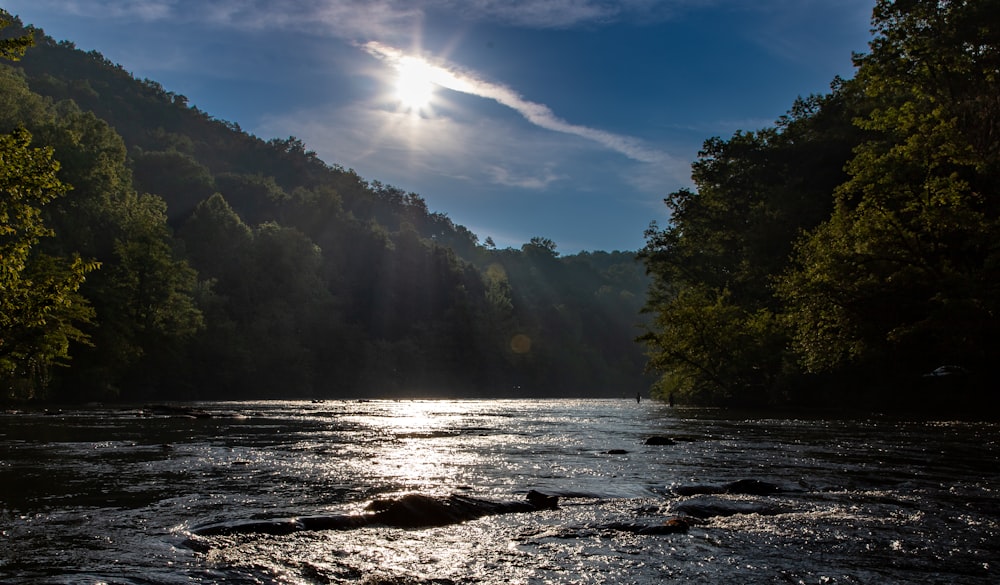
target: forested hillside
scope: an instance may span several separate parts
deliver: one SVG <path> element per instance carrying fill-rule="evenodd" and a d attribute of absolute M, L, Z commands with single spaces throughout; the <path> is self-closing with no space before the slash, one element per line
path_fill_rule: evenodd
<path fill-rule="evenodd" d="M 560 256 L 554 243 L 540 235 L 518 249 L 496 249 L 441 213 L 431 212 L 421 196 L 371 180 L 320 159 L 296 138 L 263 140 L 200 110 L 151 80 L 139 80 L 100 54 L 79 51 L 7 16 L 0 72 L 0 221 L 0 291 L 0 388 L 5 399 L 107 400 L 399 396 L 619 396 L 647 388 L 642 347 L 634 343 L 649 280 L 632 252 L 599 252 Z"/>
<path fill-rule="evenodd" d="M 661 372 L 657 392 L 690 401 L 725 404 L 787 404 L 941 410 L 957 407 L 983 413 L 996 409 L 1000 339 L 1000 24 L 997 1 L 879 0 L 873 18 L 875 37 L 867 54 L 855 56 L 856 78 L 834 81 L 830 94 L 802 99 L 774 127 L 708 141 L 693 168 L 697 191 L 680 190 L 666 198 L 673 219 L 668 227 L 651 226 L 642 255 L 655 279 L 649 305 L 656 318 L 646 337 L 655 367 Z"/>

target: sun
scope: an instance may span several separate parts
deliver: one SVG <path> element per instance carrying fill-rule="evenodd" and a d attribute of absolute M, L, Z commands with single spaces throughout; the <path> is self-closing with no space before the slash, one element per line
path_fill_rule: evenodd
<path fill-rule="evenodd" d="M 408 111 L 418 111 L 426 109 L 430 104 L 435 91 L 434 68 L 424 60 L 412 57 L 403 57 L 396 63 L 397 75 L 395 83 L 395 95 L 401 106 Z"/>

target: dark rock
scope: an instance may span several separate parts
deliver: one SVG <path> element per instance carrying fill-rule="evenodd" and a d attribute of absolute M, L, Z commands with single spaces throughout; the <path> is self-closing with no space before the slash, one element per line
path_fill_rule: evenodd
<path fill-rule="evenodd" d="M 686 533 L 691 526 L 691 522 L 683 518 L 675 516 L 667 519 L 661 524 L 647 527 L 639 532 L 639 534 L 649 534 L 653 535 L 664 534 L 673 534 Z"/>
<path fill-rule="evenodd" d="M 191 533 L 196 536 L 211 536 L 241 534 L 261 534 L 282 535 L 304 530 L 350 530 L 374 524 L 403 528 L 414 528 L 442 526 L 464 522 L 490 515 L 536 511 L 557 508 L 558 498 L 532 490 L 528 492 L 526 501 L 492 501 L 456 495 L 437 497 L 418 494 L 409 494 L 398 499 L 373 501 L 367 508 L 371 513 L 354 515 L 310 516 L 286 519 L 236 521 L 213 524 L 194 528 Z"/>
<path fill-rule="evenodd" d="M 538 509 L 558 509 L 558 496 L 544 494 L 535 490 L 530 490 L 527 494 L 527 500 Z"/>
<path fill-rule="evenodd" d="M 693 522 L 688 519 L 675 516 L 666 519 L 665 521 L 659 524 L 654 524 L 622 523 L 618 522 L 605 524 L 596 527 L 602 530 L 607 530 L 644 535 L 658 535 L 686 533 Z"/>
<path fill-rule="evenodd" d="M 622 449 L 613 449 L 608 451 L 607 450 L 606 454 L 613 455 L 620 455 L 627 454 L 630 452 L 629 451 Z"/>
<path fill-rule="evenodd" d="M 644 444 L 647 445 L 675 445 L 676 443 L 674 440 L 668 437 L 660 436 L 654 436 L 647 439 Z"/>
<path fill-rule="evenodd" d="M 682 496 L 689 496 L 705 494 L 717 494 L 724 493 L 724 488 L 720 486 L 706 485 L 700 486 L 678 486 L 673 488 L 673 492 Z"/>
<path fill-rule="evenodd" d="M 743 479 L 723 485 L 725 493 L 734 494 L 759 495 L 770 495 L 782 491 L 778 485 L 753 479 Z"/>
<path fill-rule="evenodd" d="M 297 519 L 254 520 L 232 521 L 204 526 L 194 529 L 191 533 L 201 536 L 214 536 L 252 533 L 257 534 L 284 535 L 305 529 L 304 525 Z"/>
<path fill-rule="evenodd" d="M 312 516 L 302 517 L 298 519 L 304 530 L 314 531 L 325 530 L 349 530 L 363 527 L 369 523 L 369 519 L 363 515 L 332 515 L 328 516 Z"/>
<path fill-rule="evenodd" d="M 672 513 L 685 515 L 700 519 L 741 514 L 750 514 L 773 515 L 780 513 L 780 509 L 775 505 L 765 502 L 729 499 L 712 496 L 699 496 L 690 499 L 672 504 L 669 509 Z"/>
<path fill-rule="evenodd" d="M 783 491 L 781 487 L 775 484 L 752 479 L 743 479 L 737 481 L 721 485 L 722 486 L 710 485 L 678 486 L 673 488 L 673 492 L 679 495 L 688 496 L 707 494 L 732 494 L 755 495 L 771 495 Z"/>
<path fill-rule="evenodd" d="M 441 498 L 417 494 L 410 494 L 391 502 L 388 506 L 371 516 L 369 523 L 406 528 L 441 526 L 455 524 L 489 515 L 534 511 L 539 509 L 529 501 L 509 502 L 496 502 L 456 495 Z"/>

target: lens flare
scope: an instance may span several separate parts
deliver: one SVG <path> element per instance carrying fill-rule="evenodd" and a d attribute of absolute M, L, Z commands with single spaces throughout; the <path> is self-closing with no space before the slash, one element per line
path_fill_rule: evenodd
<path fill-rule="evenodd" d="M 427 108 L 430 104 L 434 94 L 435 86 L 434 77 L 435 73 L 433 67 L 422 59 L 411 57 L 402 57 L 396 65 L 397 75 L 395 86 L 395 94 L 402 107 L 411 111 L 419 111 Z"/>

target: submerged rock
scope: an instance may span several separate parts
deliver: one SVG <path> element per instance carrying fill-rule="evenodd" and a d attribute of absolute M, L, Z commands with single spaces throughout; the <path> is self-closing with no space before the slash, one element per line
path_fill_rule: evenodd
<path fill-rule="evenodd" d="M 771 483 L 753 479 L 743 479 L 723 485 L 725 493 L 734 494 L 759 495 L 770 495 L 782 491 L 780 486 Z"/>
<path fill-rule="evenodd" d="M 724 493 L 724 489 L 722 486 L 710 485 L 690 485 L 686 486 L 675 486 L 672 490 L 675 494 L 683 496 L 690 496 L 708 494 L 719 494 Z"/>
<path fill-rule="evenodd" d="M 644 443 L 646 445 L 662 445 L 666 446 L 671 445 L 675 445 L 676 441 L 670 437 L 660 436 L 654 436 L 646 439 Z"/>
<path fill-rule="evenodd" d="M 558 502 L 559 496 L 544 494 L 535 490 L 530 490 L 526 496 L 527 500 L 538 509 L 554 509 L 558 508 Z"/>
<path fill-rule="evenodd" d="M 222 418 L 231 419 L 243 419 L 247 416 L 233 412 L 214 412 L 192 406 L 177 404 L 151 404 L 143 407 L 140 411 L 141 414 L 147 416 L 165 416 L 179 418 L 206 419 Z"/>
<path fill-rule="evenodd" d="M 259 534 L 282 535 L 305 530 L 350 530 L 372 525 L 380 525 L 403 528 L 416 528 L 442 526 L 464 522 L 491 515 L 536 511 L 557 508 L 558 498 L 532 490 L 528 493 L 525 501 L 493 501 L 457 495 L 438 497 L 419 494 L 410 494 L 397 499 L 373 501 L 367 508 L 372 513 L 351 515 L 310 516 L 284 519 L 233 521 L 196 527 L 191 531 L 194 536 L 214 536 L 240 534 Z"/>
<path fill-rule="evenodd" d="M 646 524 L 622 523 L 612 523 L 601 526 L 604 529 L 643 535 L 654 535 L 677 534 L 687 533 L 692 523 L 689 520 L 678 516 L 668 517 L 663 523 L 650 525 Z"/>
<path fill-rule="evenodd" d="M 730 494 L 753 495 L 771 495 L 783 491 L 781 487 L 771 483 L 753 479 L 744 479 L 721 485 L 710 485 L 678 486 L 673 488 L 674 493 L 684 496 L 688 496 L 710 494 Z"/>
<path fill-rule="evenodd" d="M 669 509 L 673 513 L 689 516 L 700 519 L 741 514 L 775 515 L 781 512 L 779 507 L 769 502 L 723 498 L 709 495 L 703 495 L 672 504 Z"/>
<path fill-rule="evenodd" d="M 515 501 L 497 502 L 457 495 L 453 495 L 443 498 L 414 494 L 407 495 L 397 500 L 372 502 L 368 509 L 376 511 L 366 523 L 408 528 L 439 526 L 459 523 L 490 515 L 533 511 L 555 508 L 558 498 L 533 491 L 527 495 L 527 501 Z"/>

